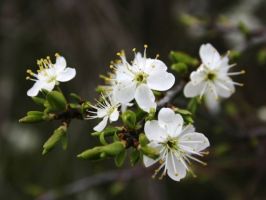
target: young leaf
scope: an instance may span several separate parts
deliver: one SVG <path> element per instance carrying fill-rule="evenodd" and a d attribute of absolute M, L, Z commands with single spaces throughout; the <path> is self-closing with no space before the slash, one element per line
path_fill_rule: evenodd
<path fill-rule="evenodd" d="M 137 150 L 135 149 L 131 152 L 130 157 L 130 162 L 132 166 L 135 166 L 138 161 L 139 161 L 140 157 L 140 152 Z"/>
<path fill-rule="evenodd" d="M 67 102 L 64 96 L 61 92 L 55 91 L 53 91 L 47 94 L 48 107 L 49 111 L 55 112 L 58 111 L 65 111 L 67 107 Z"/>
<path fill-rule="evenodd" d="M 60 127 L 56 129 L 50 137 L 45 143 L 43 146 L 43 150 L 42 154 L 44 155 L 46 154 L 55 147 L 55 145 L 61 141 L 65 135 L 67 130 L 67 129 L 66 125 L 61 125 Z"/>
<path fill-rule="evenodd" d="M 115 163 L 117 167 L 121 167 L 123 164 L 125 160 L 126 156 L 126 151 L 124 150 L 125 151 L 121 151 L 115 158 Z"/>
<path fill-rule="evenodd" d="M 136 125 L 136 115 L 133 111 L 129 110 L 125 111 L 122 115 L 122 120 L 125 126 L 129 128 L 130 129 L 134 129 Z"/>

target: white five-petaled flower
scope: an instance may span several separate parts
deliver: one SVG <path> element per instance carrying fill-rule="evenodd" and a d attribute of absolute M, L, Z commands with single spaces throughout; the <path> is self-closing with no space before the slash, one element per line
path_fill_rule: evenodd
<path fill-rule="evenodd" d="M 114 63 L 113 67 L 115 71 L 113 75 L 113 94 L 115 99 L 122 104 L 125 105 L 135 99 L 139 107 L 144 111 L 149 112 L 151 108 L 156 109 L 155 97 L 152 90 L 161 91 L 165 91 L 169 89 L 174 85 L 175 79 L 174 75 L 167 72 L 167 66 L 161 61 L 157 59 L 146 58 L 146 50 L 147 46 L 145 44 L 145 47 L 143 58 L 141 53 L 136 53 L 133 61 L 130 65 L 126 59 L 124 53 L 118 53 L 121 59 L 120 63 Z"/>
<path fill-rule="evenodd" d="M 102 118 L 102 121 L 92 129 L 96 130 L 94 131 L 100 132 L 106 127 L 108 120 L 111 122 L 117 121 L 119 117 L 119 113 L 118 109 L 120 105 L 120 103 L 115 102 L 113 98 L 114 97 L 109 96 L 105 97 L 106 96 L 102 95 L 102 100 L 104 101 L 100 102 L 98 100 L 98 105 L 96 106 L 91 105 L 91 107 L 95 109 L 95 111 L 90 111 L 88 112 L 92 114 L 88 116 L 88 119 L 91 119 Z"/>
<path fill-rule="evenodd" d="M 242 84 L 233 81 L 229 76 L 237 75 L 245 73 L 243 70 L 239 72 L 228 72 L 231 67 L 236 65 L 229 65 L 229 59 L 227 55 L 223 57 L 219 54 L 215 48 L 210 44 L 203 44 L 200 48 L 199 52 L 202 63 L 199 68 L 191 73 L 190 78 L 191 80 L 187 84 L 184 89 L 184 95 L 187 97 L 194 97 L 198 96 L 202 97 L 204 96 L 207 104 L 213 104 L 216 99 L 217 101 L 219 97 L 227 98 L 233 94 L 235 90 L 234 85 L 238 85 L 242 86 Z"/>
<path fill-rule="evenodd" d="M 189 166 L 190 160 L 193 160 L 203 164 L 206 164 L 195 157 L 196 156 L 202 156 L 207 153 L 202 151 L 209 146 L 209 141 L 203 134 L 195 132 L 194 126 L 190 125 L 183 127 L 183 119 L 181 115 L 175 114 L 173 110 L 168 108 L 162 108 L 159 112 L 158 117 L 158 121 L 156 120 L 146 122 L 144 129 L 146 135 L 150 142 L 148 145 L 153 148 L 157 149 L 159 153 L 159 159 L 154 160 L 144 155 L 143 160 L 145 166 L 148 167 L 158 162 L 161 163 L 159 167 L 155 172 L 154 176 L 162 170 L 162 174 L 161 178 L 167 174 L 172 180 L 178 181 L 186 176 L 186 172 L 191 170 Z"/>
<path fill-rule="evenodd" d="M 30 96 L 37 96 L 39 92 L 43 89 L 50 91 L 52 91 L 56 84 L 60 82 L 66 82 L 74 78 L 76 74 L 76 70 L 74 68 L 66 67 L 66 61 L 64 57 L 63 56 L 59 56 L 59 54 L 56 54 L 56 62 L 53 64 L 48 56 L 47 59 L 41 59 L 37 61 L 38 67 L 39 65 L 39 71 L 38 69 L 37 74 L 33 73 L 31 70 L 27 70 L 27 73 L 32 77 L 27 77 L 27 79 L 35 81 L 35 82 L 32 88 L 27 91 L 27 95 Z"/>

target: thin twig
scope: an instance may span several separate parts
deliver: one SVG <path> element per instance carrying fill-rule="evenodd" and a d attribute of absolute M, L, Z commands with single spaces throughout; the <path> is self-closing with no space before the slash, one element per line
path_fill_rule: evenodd
<path fill-rule="evenodd" d="M 174 86 L 171 90 L 167 91 L 165 96 L 157 103 L 158 107 L 162 107 L 166 105 L 167 103 L 171 103 L 177 95 L 180 91 L 181 92 L 185 84 L 184 80 L 183 82 L 182 80 L 178 85 Z"/>

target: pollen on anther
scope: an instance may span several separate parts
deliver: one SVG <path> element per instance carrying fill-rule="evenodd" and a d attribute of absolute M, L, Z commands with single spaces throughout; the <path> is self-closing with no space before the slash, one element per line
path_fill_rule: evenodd
<path fill-rule="evenodd" d="M 148 45 L 146 44 L 144 44 L 144 48 L 148 48 Z"/>

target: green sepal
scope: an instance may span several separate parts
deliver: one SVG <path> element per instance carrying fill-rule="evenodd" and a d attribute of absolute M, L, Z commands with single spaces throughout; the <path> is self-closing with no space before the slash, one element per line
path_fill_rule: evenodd
<path fill-rule="evenodd" d="M 121 167 L 123 165 L 126 158 L 126 154 L 127 155 L 125 150 L 121 151 L 118 155 L 116 155 L 115 159 L 115 163 L 117 167 Z"/>
<path fill-rule="evenodd" d="M 65 111 L 67 108 L 67 102 L 64 96 L 61 92 L 55 91 L 51 91 L 53 92 L 48 93 L 46 97 L 47 101 L 47 103 L 45 104 L 47 108 L 47 111 L 50 112 Z"/>
<path fill-rule="evenodd" d="M 42 154 L 44 155 L 46 154 L 55 147 L 56 143 L 57 144 L 64 139 L 65 135 L 66 136 L 67 127 L 64 123 L 64 125 L 62 125 L 53 132 L 53 133 L 48 140 L 44 143 L 43 147 L 43 151 Z M 63 141 L 63 148 L 66 147 Z"/>
<path fill-rule="evenodd" d="M 128 110 L 124 112 L 121 117 L 124 124 L 124 125 L 130 129 L 134 129 L 136 125 L 136 115 L 133 111 L 129 110 Z"/>

